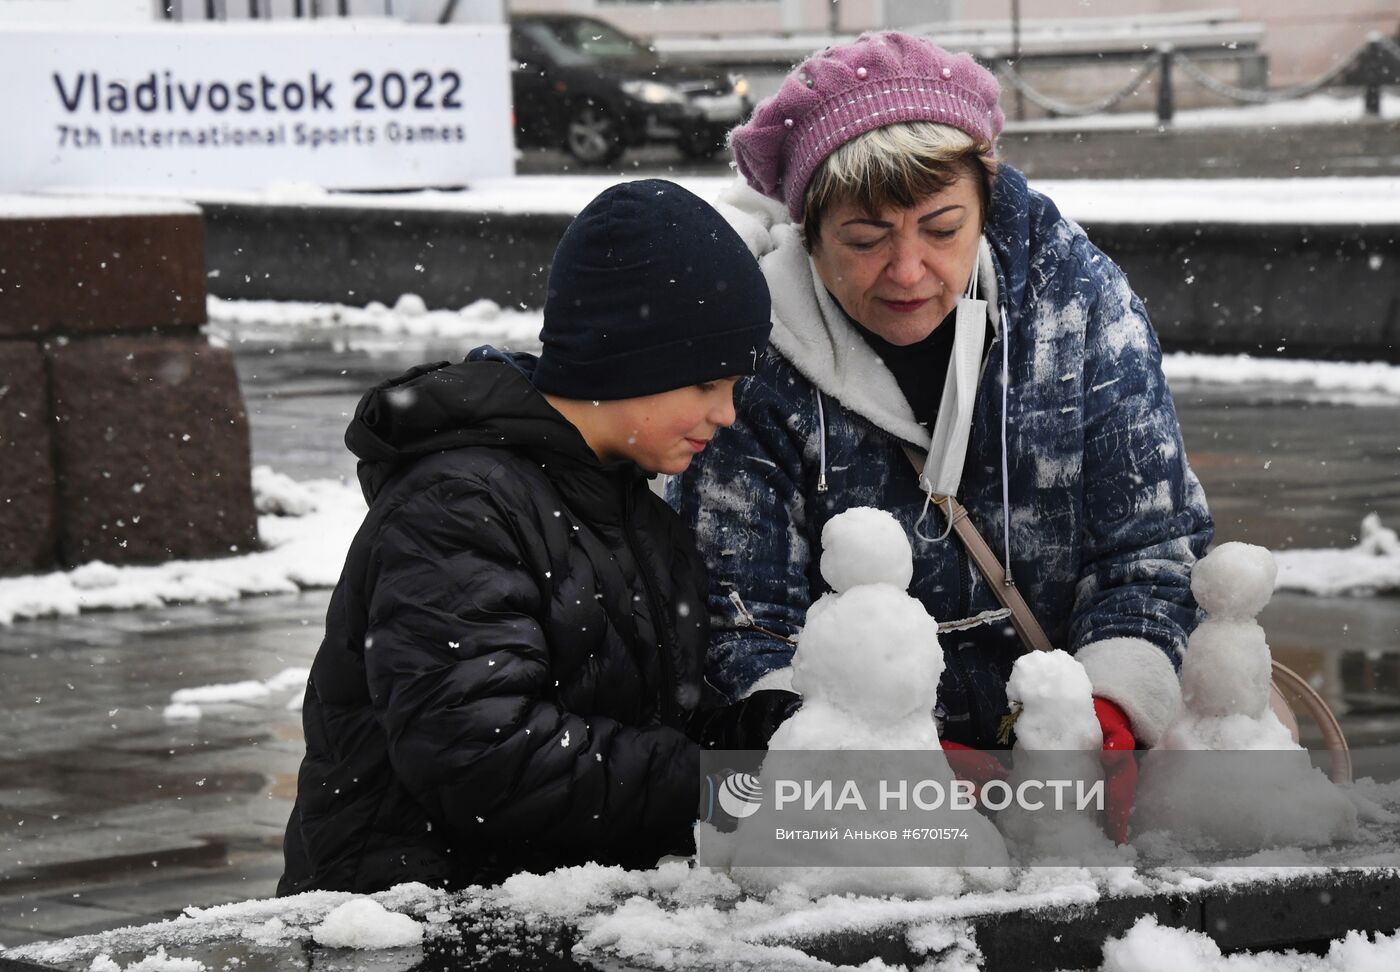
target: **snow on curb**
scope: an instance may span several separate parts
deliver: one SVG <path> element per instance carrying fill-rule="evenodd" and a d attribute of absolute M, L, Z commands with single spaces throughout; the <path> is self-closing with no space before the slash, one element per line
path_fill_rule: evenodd
<path fill-rule="evenodd" d="M 338 329 L 361 330 L 420 338 L 472 338 L 488 342 L 501 342 L 520 349 L 538 348 L 538 336 L 542 323 L 542 311 L 502 308 L 493 301 L 482 299 L 458 310 L 430 310 L 420 296 L 406 292 L 391 308 L 379 302 L 372 302 L 363 307 L 329 303 L 274 301 L 226 300 L 211 296 L 207 298 L 208 330 L 213 336 L 227 338 L 227 328 L 254 326 L 294 326 L 331 330 Z"/>
<path fill-rule="evenodd" d="M 1273 385 L 1314 391 L 1376 396 L 1387 405 L 1393 405 L 1400 396 L 1400 367 L 1382 362 L 1334 362 L 1315 360 L 1262 359 L 1243 354 L 1233 355 L 1213 355 L 1179 352 L 1163 356 L 1163 371 L 1172 385 L 1191 383 L 1237 385 Z"/>
<path fill-rule="evenodd" d="M 69 571 L 0 579 L 0 626 L 21 619 L 76 614 L 86 611 L 151 608 L 174 603 L 204 603 L 232 601 L 246 596 L 296 592 L 302 589 L 330 587 L 336 583 L 350 542 L 365 514 L 365 504 L 358 486 L 327 479 L 296 483 L 261 467 L 254 470 L 255 503 L 259 508 L 304 509 L 303 515 L 261 514 L 258 533 L 265 550 L 222 559 L 177 561 L 151 566 L 116 567 L 97 560 Z"/>
<path fill-rule="evenodd" d="M 1344 549 L 1304 549 L 1279 551 L 1274 554 L 1279 571 L 1275 589 L 1301 592 L 1319 596 L 1366 595 L 1400 591 L 1400 539 L 1395 531 L 1383 526 L 1378 515 L 1372 512 L 1362 520 L 1360 541 L 1355 547 Z"/>
<path fill-rule="evenodd" d="M 1374 940 L 1363 932 L 1351 931 L 1343 938 L 1332 941 L 1326 955 L 1300 954 L 1296 952 L 1243 954 L 1225 957 L 1216 943 L 1204 933 L 1160 926 L 1156 917 L 1149 915 L 1139 919 L 1122 937 L 1105 942 L 1102 972 L 1163 972 L 1181 970 L 1192 972 L 1384 972 L 1400 968 L 1400 934 L 1375 933 Z"/>
<path fill-rule="evenodd" d="M 339 947 L 370 949 L 395 947 L 456 933 L 449 923 L 451 899 L 446 892 L 418 883 L 409 883 L 367 896 L 344 892 L 314 891 L 283 898 L 252 900 L 207 908 L 187 907 L 179 918 L 141 926 L 129 926 L 95 934 L 23 946 L 4 952 L 4 957 L 55 965 L 73 963 L 91 956 L 98 969 L 121 969 L 109 959 L 112 953 L 140 953 L 156 948 L 143 962 L 159 956 L 167 961 L 195 962 L 178 968 L 194 970 L 198 963 L 191 959 L 165 958 L 166 949 L 188 948 L 222 940 L 245 940 L 265 947 L 284 948 L 294 942 L 322 936 L 332 940 L 322 943 Z M 349 916 L 359 923 L 357 929 L 347 930 L 343 920 Z M 136 969 L 155 969 L 157 965 L 136 965 Z M 98 964 L 104 956 L 110 965 Z"/>

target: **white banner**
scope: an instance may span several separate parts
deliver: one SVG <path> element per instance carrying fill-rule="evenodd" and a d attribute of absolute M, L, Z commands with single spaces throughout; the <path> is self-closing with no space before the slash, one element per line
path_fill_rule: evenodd
<path fill-rule="evenodd" d="M 385 20 L 321 21 L 308 23 L 125 26 L 107 29 L 0 28 L 0 126 L 6 151 L 0 154 L 0 190 L 82 186 L 120 188 L 258 188 L 277 183 L 311 183 L 330 188 L 391 188 L 461 185 L 475 178 L 508 175 L 514 170 L 505 26 L 411 26 Z"/>

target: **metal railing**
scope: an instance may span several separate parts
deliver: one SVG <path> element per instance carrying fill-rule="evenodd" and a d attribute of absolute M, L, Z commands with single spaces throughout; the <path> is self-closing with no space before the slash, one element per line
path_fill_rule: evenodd
<path fill-rule="evenodd" d="M 354 14 L 350 0 L 294 0 L 279 3 L 274 0 L 166 0 L 162 7 L 163 19 L 176 21 L 197 20 L 221 21 L 230 19 L 231 12 L 239 12 L 250 20 L 287 18 L 312 19 L 327 17 L 348 17 Z M 395 16 L 395 0 L 382 0 L 383 15 Z M 363 7 L 364 3 L 353 5 Z"/>
<path fill-rule="evenodd" d="M 1170 125 L 1175 113 L 1175 81 L 1176 69 L 1189 80 L 1219 96 L 1240 104 L 1266 104 L 1305 97 L 1335 82 L 1344 75 L 1354 72 L 1355 83 L 1361 88 L 1365 114 L 1379 117 L 1381 105 L 1381 91 L 1384 86 L 1400 84 L 1400 44 L 1389 38 L 1374 34 L 1346 58 L 1313 80 L 1283 88 L 1247 88 L 1233 85 L 1212 76 L 1188 55 L 1166 44 L 1147 57 L 1126 84 L 1106 97 L 1088 103 L 1070 104 L 1036 90 L 1022 77 L 1013 60 L 996 60 L 991 66 L 1023 97 L 1052 116 L 1079 117 L 1102 113 L 1122 103 L 1154 76 L 1158 79 L 1156 110 L 1158 124 Z"/>

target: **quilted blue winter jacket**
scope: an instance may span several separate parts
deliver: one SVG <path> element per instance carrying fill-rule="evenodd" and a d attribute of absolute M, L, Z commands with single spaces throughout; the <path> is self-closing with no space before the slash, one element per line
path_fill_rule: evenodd
<path fill-rule="evenodd" d="M 1176 672 L 1198 612 L 1189 588 L 1190 568 L 1212 537 L 1213 527 L 1200 486 L 1188 464 L 1172 399 L 1161 370 L 1160 349 L 1144 308 L 1117 267 L 1017 171 L 1004 165 L 995 184 L 985 235 L 991 247 L 1001 325 L 986 353 L 959 498 L 998 557 L 1003 550 L 1001 341 L 1010 333 L 1007 431 L 1011 560 L 1015 581 L 1055 646 L 1080 655 L 1096 692 L 1125 707 L 1139 742 L 1154 742 L 1180 707 Z M 793 361 L 770 344 L 760 370 L 736 390 L 737 422 L 719 433 L 683 476 L 669 481 L 668 498 L 692 529 L 710 570 L 711 647 L 707 678 L 730 698 L 742 696 L 757 680 L 790 664 L 792 645 L 743 625 L 728 595 L 737 590 L 760 626 L 788 636 L 801 629 L 808 605 L 829 589 L 819 573 L 821 527 L 850 506 L 875 506 L 892 512 L 907 529 L 915 551 L 915 572 L 910 590 L 939 621 L 969 617 L 1000 605 L 957 541 L 924 542 L 913 531 L 924 502 L 901 438 L 848 407 L 809 378 L 818 370 Z M 948 659 L 939 699 L 945 738 L 990 748 L 1007 708 L 1004 685 L 1021 646 L 1009 624 L 998 623 L 939 637 Z M 794 264 L 762 259 L 775 298 Z M 821 322 L 775 320 L 775 345 L 779 326 L 798 332 Z M 943 522 L 935 510 L 923 532 L 941 534 Z"/>

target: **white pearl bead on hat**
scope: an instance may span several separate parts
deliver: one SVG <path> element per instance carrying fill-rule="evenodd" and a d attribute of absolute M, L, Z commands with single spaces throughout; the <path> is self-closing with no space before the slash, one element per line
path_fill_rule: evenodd
<path fill-rule="evenodd" d="M 856 75 L 858 79 L 864 80 L 868 74 L 868 70 L 863 66 L 856 68 Z"/>

